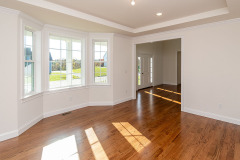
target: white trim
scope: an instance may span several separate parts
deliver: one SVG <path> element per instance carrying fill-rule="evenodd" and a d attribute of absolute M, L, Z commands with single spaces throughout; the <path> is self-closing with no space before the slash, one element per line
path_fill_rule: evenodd
<path fill-rule="evenodd" d="M 72 9 L 59 5 L 58 5 L 54 3 L 43 0 L 30 0 L 32 1 L 26 0 L 18 0 L 18 1 L 29 4 L 39 7 L 47 9 L 61 13 L 75 17 L 86 20 L 100 24 L 108 26 L 119 29 L 125 31 L 129 32 L 133 32 L 133 28 L 128 27 L 111 21 L 101 18 L 88 14 Z"/>
<path fill-rule="evenodd" d="M 20 11 L 8 8 L 0 6 L 0 13 L 3 13 L 11 15 L 19 15 L 20 13 Z"/>
<path fill-rule="evenodd" d="M 240 119 L 233 118 L 225 116 L 212 113 L 208 112 L 201 111 L 196 109 L 188 108 L 185 107 L 182 111 L 184 112 L 193 114 L 209 118 L 221 121 L 230 123 L 238 125 L 240 125 Z"/>
<path fill-rule="evenodd" d="M 115 105 L 126 102 L 132 100 L 132 97 L 127 97 L 129 98 L 125 98 L 114 101 L 113 105 Z"/>
<path fill-rule="evenodd" d="M 82 104 L 73 106 L 66 108 L 60 109 L 55 111 L 51 111 L 43 114 L 43 118 L 46 118 L 57 115 L 67 112 L 76 110 L 82 108 L 89 106 L 88 105 L 88 103 L 84 103 Z"/>
<path fill-rule="evenodd" d="M 21 103 L 25 103 L 29 101 L 33 100 L 37 98 L 42 97 L 44 92 L 39 92 L 41 93 L 36 93 L 31 95 L 27 95 L 29 96 L 23 98 L 19 101 L 21 101 Z"/>
<path fill-rule="evenodd" d="M 168 82 L 164 82 L 161 84 L 170 85 L 179 85 L 176 83 Z"/>
<path fill-rule="evenodd" d="M 144 27 L 140 27 L 136 29 L 135 28 L 133 33 L 138 33 L 152 30 L 162 28 L 171 26 L 188 22 L 190 22 L 203 19 L 217 16 L 222 15 L 230 13 L 229 12 L 228 8 L 222 8 L 220 9 L 214 10 L 193 15 L 184 17 L 183 18 L 175 19 L 164 22 L 151 25 L 149 25 Z"/>
<path fill-rule="evenodd" d="M 137 79 L 136 81 L 137 74 L 136 69 L 137 71 L 136 66 L 137 68 L 136 63 L 137 59 L 136 48 L 136 44 L 132 44 L 132 99 L 136 99 L 136 89 Z"/>
<path fill-rule="evenodd" d="M 201 28 L 203 28 L 211 26 L 218 26 L 224 24 L 236 23 L 240 22 L 240 18 L 236 18 L 232 19 L 215 22 L 199 25 L 188 27 L 177 29 L 172 30 L 168 31 L 155 33 L 151 34 L 148 34 L 140 36 L 133 37 L 132 42 L 133 40 L 133 44 L 139 44 L 152 42 L 159 41 L 174 39 L 176 39 L 180 37 L 183 37 L 182 32 L 187 31 L 193 30 Z M 171 34 L 177 34 L 174 36 L 172 36 L 173 35 Z M 172 35 L 170 36 L 168 35 Z M 179 36 L 176 36 L 177 35 Z"/>
<path fill-rule="evenodd" d="M 14 130 L 14 131 L 7 132 L 2 134 L 0 134 L 0 142 L 3 141 L 13 138 L 18 136 L 18 130 Z"/>
<path fill-rule="evenodd" d="M 18 135 L 20 135 L 27 130 L 36 124 L 43 119 L 42 113 L 41 115 L 37 116 L 37 118 L 35 118 L 29 122 L 28 122 L 22 126 L 18 129 Z"/>
<path fill-rule="evenodd" d="M 104 102 L 105 101 L 101 102 L 90 102 L 89 101 L 88 106 L 113 106 L 114 105 L 112 101 L 108 101 Z"/>
<path fill-rule="evenodd" d="M 33 26 L 35 30 L 41 30 L 44 24 L 45 23 L 43 23 L 40 21 L 22 12 L 20 12 L 19 15 L 19 17 L 23 19 L 24 23 L 28 23 L 28 26 L 29 24 L 32 28 Z"/>

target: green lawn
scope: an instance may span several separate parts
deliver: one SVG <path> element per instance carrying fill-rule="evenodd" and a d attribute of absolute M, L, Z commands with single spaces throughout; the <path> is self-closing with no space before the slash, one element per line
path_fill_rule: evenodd
<path fill-rule="evenodd" d="M 58 72 L 53 72 L 55 73 L 51 73 L 49 76 L 50 81 L 53 81 L 66 80 L 66 74 L 62 74 Z M 105 67 L 101 67 L 101 76 L 99 72 L 100 72 L 100 67 L 96 67 L 95 70 L 95 77 L 106 76 L 107 74 L 107 68 Z M 74 68 L 73 73 L 81 73 L 81 69 L 75 69 Z M 77 79 L 80 77 L 73 75 L 73 79 Z"/>

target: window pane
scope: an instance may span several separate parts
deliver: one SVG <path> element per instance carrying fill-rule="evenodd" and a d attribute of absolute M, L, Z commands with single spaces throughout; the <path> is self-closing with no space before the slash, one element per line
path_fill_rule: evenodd
<path fill-rule="evenodd" d="M 32 54 L 32 47 L 30 46 L 25 46 L 24 50 L 25 52 L 25 60 L 32 60 L 33 59 Z"/>
<path fill-rule="evenodd" d="M 100 62 L 95 62 L 94 65 L 94 69 L 95 73 L 98 72 L 100 72 L 101 64 Z M 95 76 L 96 76 L 96 75 L 95 74 Z"/>
<path fill-rule="evenodd" d="M 24 44 L 27 45 L 32 46 L 33 42 L 33 32 L 26 30 L 24 32 Z"/>
<path fill-rule="evenodd" d="M 79 61 L 73 60 L 72 67 L 72 73 L 81 73 L 81 61 Z"/>
<path fill-rule="evenodd" d="M 51 37 L 49 41 L 49 48 L 56 49 L 61 49 L 60 46 L 60 39 L 55 38 Z"/>
<path fill-rule="evenodd" d="M 94 57 L 95 62 L 96 61 L 100 61 L 101 59 L 101 52 L 95 52 Z"/>
<path fill-rule="evenodd" d="M 81 50 L 81 41 L 77 40 L 73 40 L 72 43 L 72 50 L 79 51 Z"/>
<path fill-rule="evenodd" d="M 81 81 L 81 74 L 79 74 L 73 73 L 72 76 L 72 85 L 81 85 L 82 84 Z"/>
<path fill-rule="evenodd" d="M 61 41 L 61 49 L 66 50 L 67 48 L 67 41 L 63 39 Z"/>
<path fill-rule="evenodd" d="M 72 51 L 72 59 L 75 60 L 81 60 L 81 52 L 77 51 Z"/>
<path fill-rule="evenodd" d="M 61 60 L 61 54 L 60 50 L 50 49 L 49 51 L 52 59 L 53 61 L 60 60 Z"/>
<path fill-rule="evenodd" d="M 71 81 L 72 77 L 71 79 L 72 75 L 73 74 L 61 74 L 61 87 L 62 87 L 70 86 L 71 84 L 72 79 Z"/>
<path fill-rule="evenodd" d="M 31 92 L 34 91 L 34 63 L 32 62 L 25 62 L 24 73 L 24 93 L 26 94 Z"/>
<path fill-rule="evenodd" d="M 107 61 L 107 52 L 101 52 L 101 60 L 103 61 Z"/>
<path fill-rule="evenodd" d="M 101 69 L 100 67 L 101 72 L 107 72 L 107 62 L 105 62 L 101 64 Z"/>
<path fill-rule="evenodd" d="M 100 48 L 101 44 L 100 42 L 96 42 L 94 43 L 94 47 L 95 53 L 97 51 L 101 51 L 101 46 Z"/>
<path fill-rule="evenodd" d="M 101 51 L 102 51 L 106 52 L 107 50 L 107 46 L 108 48 L 107 43 L 108 42 L 101 42 Z"/>

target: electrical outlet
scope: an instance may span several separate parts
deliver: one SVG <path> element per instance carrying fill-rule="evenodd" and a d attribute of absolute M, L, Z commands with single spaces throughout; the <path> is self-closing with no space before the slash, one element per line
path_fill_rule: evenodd
<path fill-rule="evenodd" d="M 222 109 L 222 104 L 219 104 L 218 107 L 220 109 Z"/>

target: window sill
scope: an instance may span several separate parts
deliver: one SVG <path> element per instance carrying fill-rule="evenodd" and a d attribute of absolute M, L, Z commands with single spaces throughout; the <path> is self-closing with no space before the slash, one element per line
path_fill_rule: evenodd
<path fill-rule="evenodd" d="M 35 93 L 28 95 L 21 99 L 21 103 L 24 103 L 32 100 L 37 98 L 41 97 L 43 92 L 38 92 L 40 93 Z"/>

